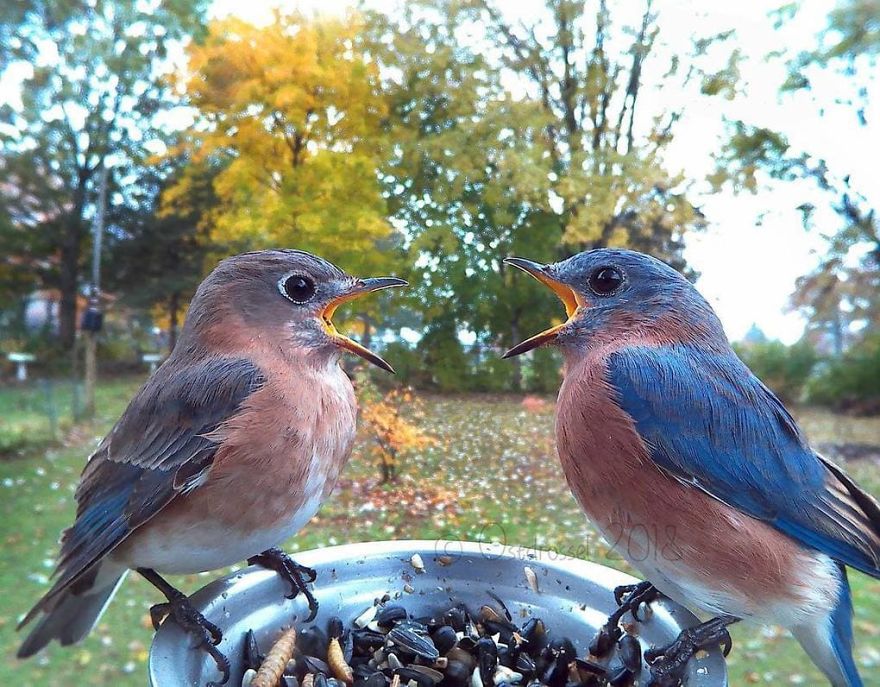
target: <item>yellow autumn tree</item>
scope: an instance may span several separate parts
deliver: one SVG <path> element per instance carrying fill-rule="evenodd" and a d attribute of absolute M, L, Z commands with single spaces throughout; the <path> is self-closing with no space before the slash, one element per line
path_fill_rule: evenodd
<path fill-rule="evenodd" d="M 381 123 L 386 110 L 379 89 L 378 69 L 355 46 L 361 22 L 355 13 L 343 18 L 308 18 L 301 13 L 276 11 L 272 24 L 258 27 L 232 17 L 211 23 L 206 39 L 189 47 L 189 73 L 184 83 L 191 103 L 200 112 L 183 148 L 195 165 L 208 163 L 220 168 L 213 184 L 219 204 L 208 216 L 213 240 L 242 249 L 281 246 L 308 249 L 363 274 L 388 266 L 388 258 L 375 248 L 393 237 L 376 172 L 382 136 Z M 189 190 L 185 177 L 170 194 L 169 203 L 185 199 Z"/>
<path fill-rule="evenodd" d="M 436 443 L 436 439 L 421 428 L 418 423 L 424 418 L 421 405 L 410 388 L 395 388 L 379 397 L 374 388 L 364 390 L 361 380 L 362 398 L 361 418 L 374 442 L 373 453 L 381 474 L 381 482 L 385 484 L 396 480 L 402 459 L 406 453 L 428 447 Z"/>

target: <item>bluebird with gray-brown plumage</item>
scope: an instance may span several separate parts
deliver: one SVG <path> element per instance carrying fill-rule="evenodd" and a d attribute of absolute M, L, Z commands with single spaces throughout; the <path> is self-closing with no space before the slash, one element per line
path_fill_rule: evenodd
<path fill-rule="evenodd" d="M 559 457 L 574 496 L 611 545 L 649 580 L 622 593 L 624 603 L 600 632 L 592 650 L 603 654 L 620 635 L 618 623 L 623 613 L 661 593 L 718 617 L 683 633 L 672 645 L 647 652 L 654 685 L 677 684 L 698 648 L 720 642 L 730 647 L 726 627 L 740 618 L 781 625 L 790 630 L 834 687 L 859 687 L 862 683 L 853 656 L 852 602 L 846 566 L 880 579 L 880 505 L 842 470 L 815 452 L 781 402 L 735 355 L 713 310 L 692 285 L 673 269 L 650 256 L 626 250 L 598 249 L 547 266 L 514 257 L 507 260 L 551 288 L 565 304 L 568 320 L 510 349 L 507 357 L 550 343 L 560 346 L 565 356 L 565 374 L 558 400 L 556 430 Z"/>
<path fill-rule="evenodd" d="M 160 574 L 194 573 L 224 567 L 244 559 L 275 569 L 292 584 L 292 596 L 304 592 L 313 616 L 317 605 L 307 585 L 315 576 L 274 547 L 298 532 L 332 490 L 350 453 L 355 434 L 356 402 L 351 382 L 339 365 L 340 353 L 346 349 L 391 372 L 386 361 L 338 332 L 330 319 L 338 305 L 370 292 L 406 284 L 397 278 L 355 279 L 316 255 L 294 250 L 267 250 L 227 258 L 202 282 L 192 301 L 180 338 L 170 357 L 144 385 L 86 465 L 76 492 L 77 520 L 63 535 L 55 583 L 20 624 L 37 623 L 19 650 L 19 657 L 31 656 L 56 638 L 63 646 L 80 640 L 91 630 L 129 569 L 137 570 L 166 595 L 168 602 L 151 609 L 155 625 L 168 615 L 196 636 L 228 680 L 229 663 L 216 647 L 222 631 L 204 619 Z"/>

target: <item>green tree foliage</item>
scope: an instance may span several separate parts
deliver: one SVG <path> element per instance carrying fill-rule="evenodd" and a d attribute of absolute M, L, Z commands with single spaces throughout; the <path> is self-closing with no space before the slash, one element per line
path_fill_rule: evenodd
<path fill-rule="evenodd" d="M 24 66 L 20 106 L 9 102 L 0 108 L 0 202 L 13 221 L 8 229 L 25 244 L 21 250 L 22 259 L 33 263 L 36 255 L 47 259 L 47 265 L 39 265 L 46 286 L 58 288 L 61 294 L 60 331 L 62 343 L 70 347 L 75 335 L 76 298 L 80 284 L 81 265 L 99 170 L 112 157 L 118 200 L 124 202 L 125 181 L 151 142 L 163 137 L 154 115 L 169 103 L 169 92 L 161 73 L 167 64 L 168 47 L 197 31 L 205 1 L 155 0 L 140 1 L 70 0 L 50 3 L 26 0 L 3 4 L 0 14 L 0 70 Z"/>
<path fill-rule="evenodd" d="M 512 254 L 551 262 L 577 250 L 608 245 L 625 246 L 648 251 L 683 269 L 682 238 L 685 232 L 703 226 L 702 217 L 688 200 L 685 179 L 666 170 L 661 157 L 675 134 L 680 109 L 648 111 L 639 98 L 646 63 L 664 75 L 664 82 L 707 94 L 726 94 L 736 83 L 734 54 L 724 70 L 710 74 L 699 67 L 703 57 L 726 37 L 713 37 L 695 42 L 689 53 L 661 58 L 653 53 L 660 26 L 649 4 L 634 26 L 603 3 L 596 8 L 581 2 L 550 2 L 536 10 L 534 25 L 510 27 L 500 4 L 442 1 L 406 3 L 398 13 L 370 13 L 363 41 L 379 65 L 388 104 L 388 137 L 394 142 L 380 170 L 391 213 L 406 235 L 408 252 L 415 264 L 411 297 L 420 304 L 427 332 L 424 351 L 435 344 L 465 352 L 457 336 L 464 329 L 477 335 L 477 368 L 486 351 L 498 352 L 563 315 L 553 296 L 507 269 L 501 258 Z M 515 360 L 505 365 L 502 386 L 521 389 L 524 378 L 536 379 Z M 464 375 L 460 365 L 442 375 Z M 484 36 L 474 26 L 489 26 Z"/>
<path fill-rule="evenodd" d="M 815 376 L 808 384 L 807 389 L 809 400 L 815 403 L 832 406 L 836 409 L 865 414 L 880 414 L 880 336 L 874 331 L 854 345 L 841 356 L 828 361 L 819 367 Z"/>
<path fill-rule="evenodd" d="M 125 207 L 114 220 L 119 230 L 112 236 L 105 253 L 107 288 L 122 295 L 122 303 L 131 307 L 153 312 L 155 322 L 168 331 L 169 350 L 174 347 L 185 308 L 207 270 L 209 258 L 222 251 L 222 246 L 210 241 L 203 219 L 217 204 L 212 182 L 220 171 L 205 165 L 186 165 L 186 161 L 172 159 L 159 166 L 147 168 L 137 181 L 138 206 L 132 211 Z M 169 199 L 168 189 L 176 184 L 183 174 L 187 175 L 188 193 L 184 203 L 178 196 Z"/>
<path fill-rule="evenodd" d="M 802 400 L 804 387 L 819 359 L 817 352 L 808 341 L 802 341 L 790 346 L 775 340 L 736 345 L 734 347 L 737 353 L 753 372 L 785 402 L 796 402 Z"/>

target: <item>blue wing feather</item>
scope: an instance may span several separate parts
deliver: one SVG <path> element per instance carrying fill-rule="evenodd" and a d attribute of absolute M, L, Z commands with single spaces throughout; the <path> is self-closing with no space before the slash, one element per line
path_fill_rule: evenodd
<path fill-rule="evenodd" d="M 809 446 L 784 406 L 733 353 L 706 351 L 687 345 L 655 347 L 627 347 L 609 356 L 609 381 L 618 394 L 620 405 L 632 418 L 654 461 L 677 478 L 696 485 L 707 493 L 753 517 L 764 520 L 801 543 L 871 575 L 880 576 L 880 522 L 858 505 L 858 499 L 871 498 L 862 492 L 853 495 L 850 482 L 842 482 Z"/>

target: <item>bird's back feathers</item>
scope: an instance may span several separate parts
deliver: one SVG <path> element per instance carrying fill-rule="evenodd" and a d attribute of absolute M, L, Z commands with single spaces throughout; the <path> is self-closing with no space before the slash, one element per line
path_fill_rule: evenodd
<path fill-rule="evenodd" d="M 135 530 L 156 515 L 178 495 L 197 486 L 201 477 L 210 466 L 218 445 L 210 434 L 236 414 L 242 403 L 264 383 L 262 373 L 252 362 L 238 358 L 211 358 L 183 368 L 166 363 L 142 388 L 84 468 L 76 496 L 78 507 L 75 523 L 63 534 L 60 557 L 54 574 L 58 578 L 51 589 L 25 617 L 20 626 L 27 624 L 42 610 L 50 609 L 58 598 Z"/>
<path fill-rule="evenodd" d="M 812 452 L 785 407 L 732 352 L 725 354 L 684 344 L 659 346 L 634 346 L 621 348 L 608 357 L 609 381 L 622 408 L 633 418 L 638 432 L 647 447 L 651 458 L 668 473 L 753 517 L 761 519 L 805 545 L 868 574 L 880 578 L 880 506 L 841 470 Z"/>

